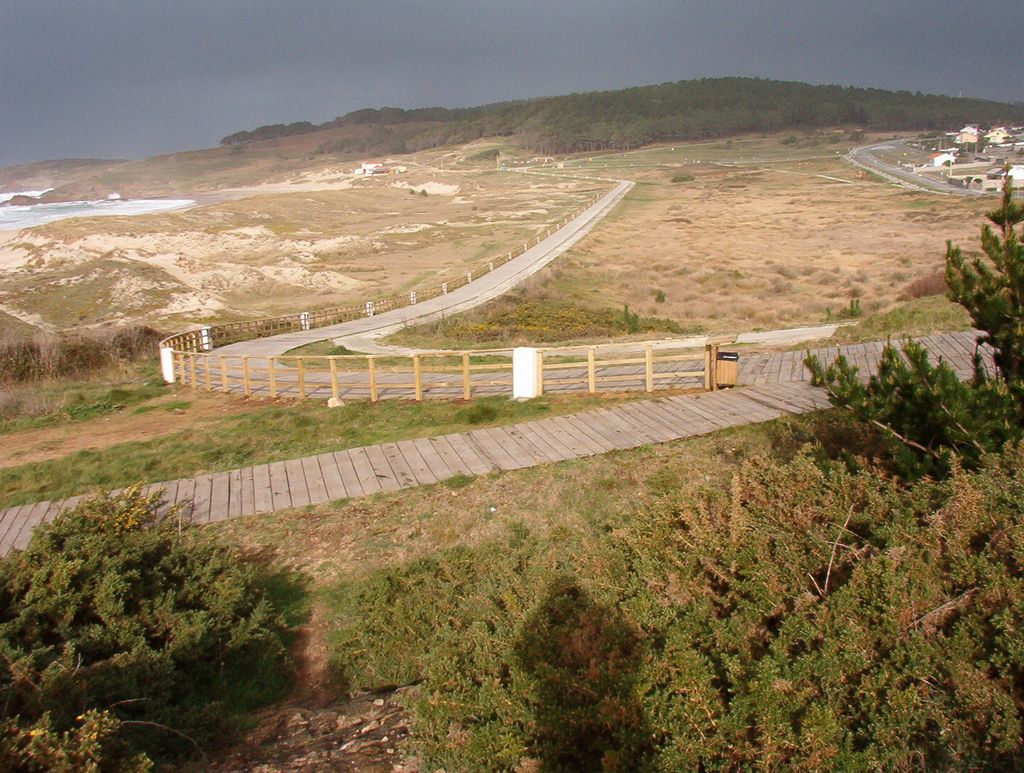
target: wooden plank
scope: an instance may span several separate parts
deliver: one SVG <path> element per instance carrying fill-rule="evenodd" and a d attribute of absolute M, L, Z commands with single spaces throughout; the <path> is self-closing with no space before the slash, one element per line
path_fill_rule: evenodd
<path fill-rule="evenodd" d="M 323 475 L 317 457 L 313 456 L 309 456 L 301 458 L 301 463 L 305 478 L 311 504 L 319 504 L 328 502 L 330 498 L 327 491 Z"/>
<path fill-rule="evenodd" d="M 254 515 L 256 511 L 255 502 L 254 471 L 252 467 L 246 467 L 239 470 L 238 486 L 239 492 L 239 516 L 245 516 Z"/>
<path fill-rule="evenodd" d="M 565 456 L 555 451 L 550 444 L 534 438 L 524 431 L 525 424 L 522 423 L 504 427 L 505 431 L 533 458 L 535 464 L 544 464 L 563 460 Z"/>
<path fill-rule="evenodd" d="M 679 433 L 675 427 L 645 411 L 641 403 L 620 406 L 616 411 L 630 421 L 636 422 L 645 426 L 650 435 L 655 438 L 655 442 L 661 443 L 678 439 Z"/>
<path fill-rule="evenodd" d="M 633 448 L 641 443 L 634 444 L 632 437 L 612 426 L 597 412 L 573 415 L 569 419 L 592 434 L 596 439 L 603 439 L 609 443 L 617 450 L 625 450 Z"/>
<path fill-rule="evenodd" d="M 477 451 L 466 439 L 464 435 L 458 434 L 449 434 L 444 437 L 452 448 L 469 469 L 475 474 L 480 475 L 489 473 L 500 469 L 488 457 L 480 455 Z"/>
<path fill-rule="evenodd" d="M 547 455 L 550 461 L 555 462 L 578 458 L 578 454 L 567 444 L 561 442 L 555 434 L 544 429 L 539 422 L 525 422 L 514 425 L 514 429 L 532 442 L 534 446 Z"/>
<path fill-rule="evenodd" d="M 495 427 L 478 430 L 480 435 L 488 438 L 488 448 L 499 447 L 513 459 L 518 469 L 533 466 L 536 462 L 532 454 L 515 440 L 504 428 Z"/>
<path fill-rule="evenodd" d="M 241 469 L 235 469 L 226 473 L 228 480 L 228 499 L 227 508 L 223 517 L 226 518 L 233 518 L 241 515 Z"/>
<path fill-rule="evenodd" d="M 591 445 L 582 441 L 576 434 L 565 427 L 563 422 L 558 421 L 559 417 L 555 417 L 533 423 L 533 428 L 538 432 L 542 432 L 546 435 L 550 435 L 558 444 L 572 452 L 574 458 L 586 457 L 596 453 Z"/>
<path fill-rule="evenodd" d="M 254 514 L 261 514 L 274 511 L 273 494 L 273 486 L 270 474 L 270 468 L 269 464 L 261 464 L 253 467 L 254 501 Z"/>
<path fill-rule="evenodd" d="M 650 431 L 643 420 L 633 418 L 617 409 L 613 408 L 600 411 L 601 418 L 607 422 L 610 426 L 617 427 L 623 431 L 632 434 L 637 440 L 636 446 L 660 442 L 660 435 Z"/>
<path fill-rule="evenodd" d="M 287 476 L 288 486 L 292 507 L 303 507 L 311 504 L 310 496 L 302 464 L 300 459 L 291 459 L 284 462 L 285 471 Z"/>
<path fill-rule="evenodd" d="M 178 516 L 182 521 L 191 522 L 193 510 L 193 498 L 195 490 L 195 479 L 181 479 L 178 482 L 174 503 L 179 507 L 178 512 Z"/>
<path fill-rule="evenodd" d="M 416 447 L 424 461 L 425 461 L 434 477 L 439 481 L 452 477 L 457 473 L 446 465 L 443 459 L 427 438 L 416 438 L 411 441 Z"/>
<path fill-rule="evenodd" d="M 51 505 L 50 500 L 36 503 L 23 519 L 23 525 L 19 533 L 13 540 L 13 547 L 16 549 L 23 549 L 27 546 L 36 527 L 43 522 L 45 516 Z"/>
<path fill-rule="evenodd" d="M 0 512 L 0 541 L 4 537 L 14 521 L 17 513 L 24 505 L 18 505 L 13 507 L 7 508 Z"/>
<path fill-rule="evenodd" d="M 60 513 L 63 500 L 56 500 L 51 503 L 46 514 L 44 516 L 44 522 L 51 523 L 57 516 Z"/>
<path fill-rule="evenodd" d="M 413 442 L 409 440 L 404 440 L 397 443 L 398 448 L 417 481 L 418 484 L 431 484 L 438 481 L 437 476 L 433 474 L 429 466 L 423 458 L 419 450 Z"/>
<path fill-rule="evenodd" d="M 282 462 L 268 464 L 268 470 L 270 478 L 270 485 L 272 504 L 272 510 L 278 510 L 285 509 L 291 507 L 292 503 L 286 464 Z"/>
<path fill-rule="evenodd" d="M 546 420 L 550 425 L 559 430 L 573 440 L 580 447 L 585 450 L 584 456 L 604 453 L 613 449 L 615 445 L 603 440 L 597 441 L 591 433 L 587 432 L 564 416 L 559 416 Z"/>
<path fill-rule="evenodd" d="M 381 484 L 377 477 L 364 448 L 356 448 L 348 451 L 348 454 L 358 478 L 359 483 L 365 494 L 376 493 L 382 490 Z"/>
<path fill-rule="evenodd" d="M 350 496 L 345 486 L 334 455 L 329 453 L 318 455 L 317 459 L 320 467 L 329 501 L 341 500 Z"/>
<path fill-rule="evenodd" d="M 432 437 L 427 439 L 434 451 L 441 458 L 448 469 L 451 470 L 453 475 L 475 475 L 470 468 L 461 458 L 451 445 L 446 437 L 441 436 L 439 437 Z"/>
<path fill-rule="evenodd" d="M 380 448 L 389 464 L 395 480 L 400 488 L 408 488 L 418 485 L 415 475 L 397 445 L 394 442 L 381 444 Z"/>
<path fill-rule="evenodd" d="M 603 423 L 591 421 L 586 423 L 582 419 L 583 415 L 597 419 L 596 414 L 586 414 L 574 415 L 570 414 L 564 417 L 568 423 L 582 434 L 588 436 L 595 442 L 600 444 L 602 448 L 601 453 L 613 450 L 621 450 L 626 447 L 624 438 L 619 437 L 616 432 Z M 599 432 L 598 427 L 604 430 Z"/>
<path fill-rule="evenodd" d="M 364 447 L 368 459 L 382 490 L 386 492 L 393 492 L 402 488 L 387 457 L 379 445 L 373 445 Z"/>
<path fill-rule="evenodd" d="M 28 503 L 16 507 L 13 513 L 10 513 L 5 520 L 7 527 L 4 533 L 0 538 L 0 556 L 6 555 L 13 546 L 14 541 L 22 527 L 29 511 L 34 507 L 34 503 Z"/>
<path fill-rule="evenodd" d="M 193 523 L 204 524 L 209 522 L 211 509 L 212 487 L 212 475 L 203 475 L 196 478 L 195 492 L 193 496 L 193 502 L 192 519 Z"/>
<path fill-rule="evenodd" d="M 230 482 L 229 473 L 225 472 L 220 472 L 212 475 L 211 501 L 209 516 L 209 521 L 212 522 L 223 520 L 228 517 L 230 493 Z"/>
<path fill-rule="evenodd" d="M 378 489 L 373 489 L 369 492 L 365 491 L 360 483 L 358 474 L 348 451 L 342 451 L 333 453 L 337 465 L 344 484 L 344 486 L 350 497 L 355 497 L 362 496 L 368 493 L 373 493 Z"/>
<path fill-rule="evenodd" d="M 777 419 L 785 415 L 795 415 L 804 412 L 783 403 L 774 403 L 770 400 L 768 395 L 759 395 L 763 399 L 758 399 L 756 393 L 745 393 L 731 395 L 730 406 L 753 423 Z"/>
<path fill-rule="evenodd" d="M 717 416 L 713 416 L 702 410 L 699 410 L 695 400 L 691 398 L 668 398 L 650 407 L 654 409 L 666 412 L 687 429 L 690 434 L 702 434 L 720 429 L 728 425 L 728 422 Z"/>
<path fill-rule="evenodd" d="M 497 465 L 499 469 L 504 470 L 519 469 L 526 465 L 521 464 L 504 448 L 484 430 L 475 430 L 465 434 L 466 440 L 482 458 L 485 458 Z"/>

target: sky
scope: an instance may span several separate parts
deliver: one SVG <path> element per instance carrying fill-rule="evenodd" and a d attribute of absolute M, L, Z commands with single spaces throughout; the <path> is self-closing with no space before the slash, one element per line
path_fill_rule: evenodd
<path fill-rule="evenodd" d="M 947 0 L 299 0 L 0 0 L 0 166 L 63 157 L 133 158 L 215 145 L 227 134 L 265 124 L 306 120 L 321 122 L 362 107 L 468 106 L 504 100 L 699 78 L 738 75 L 1024 101 L 1024 65 L 1020 45 L 1021 0 L 980 0 L 966 4 Z"/>

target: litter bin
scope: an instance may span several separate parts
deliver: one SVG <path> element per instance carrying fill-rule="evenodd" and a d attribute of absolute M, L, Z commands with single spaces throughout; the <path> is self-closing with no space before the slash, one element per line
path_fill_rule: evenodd
<path fill-rule="evenodd" d="M 735 386 L 738 380 L 739 352 L 718 351 L 717 356 L 716 367 L 715 369 L 717 386 Z"/>

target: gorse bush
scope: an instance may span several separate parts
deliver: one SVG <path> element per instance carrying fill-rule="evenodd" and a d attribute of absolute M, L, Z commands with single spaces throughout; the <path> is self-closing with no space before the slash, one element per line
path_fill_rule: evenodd
<path fill-rule="evenodd" d="M 34 381 L 46 378 L 73 378 L 91 374 L 117 364 L 155 355 L 161 334 L 152 328 L 141 326 L 107 329 L 58 336 L 42 334 L 29 338 L 18 338 L 0 342 L 0 385 Z"/>
<path fill-rule="evenodd" d="M 1018 447 L 988 458 L 976 473 L 955 469 L 948 481 L 901 485 L 878 472 L 851 474 L 841 467 L 825 471 L 807 454 L 787 464 L 762 458 L 746 463 L 726 491 L 648 496 L 636 511 L 583 530 L 536 536 L 517 526 L 506 536 L 475 547 L 459 547 L 341 584 L 328 599 L 337 611 L 336 663 L 353 685 L 366 687 L 421 682 L 411 708 L 415 715 L 415 744 L 427 765 L 452 770 L 804 770 L 1021 769 L 1024 693 L 1024 658 L 1018 634 L 1024 624 L 1024 511 L 1024 451 Z"/>
<path fill-rule="evenodd" d="M 118 764 L 143 752 L 158 758 L 194 753 L 194 744 L 206 745 L 231 728 L 231 717 L 240 710 L 282 694 L 287 685 L 283 640 L 285 624 L 270 598 L 266 573 L 211 537 L 180 525 L 175 517 L 156 518 L 156 501 L 132 489 L 117 498 L 96 498 L 36 529 L 28 548 L 0 559 L 0 718 L 30 741 L 45 736 L 55 748 L 74 747 L 85 723 L 96 722 L 96 730 L 119 755 Z M 2 747 L 29 770 L 30 745 Z"/>

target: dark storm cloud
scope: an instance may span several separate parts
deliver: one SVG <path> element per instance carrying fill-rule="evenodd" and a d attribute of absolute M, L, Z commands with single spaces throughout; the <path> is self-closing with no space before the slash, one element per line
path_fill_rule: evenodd
<path fill-rule="evenodd" d="M 509 99 L 721 75 L 743 75 L 971 95 L 1011 101 L 1024 100 L 1024 80 L 1018 39 L 1020 0 L 991 0 L 966 5 L 946 0 L 855 2 L 848 0 L 695 1 L 525 0 L 294 0 L 285 3 L 266 0 L 104 0 L 0 0 L 0 164 L 65 156 L 132 157 L 214 144 L 225 134 L 267 123 L 329 119 L 361 106 L 463 106 Z"/>

